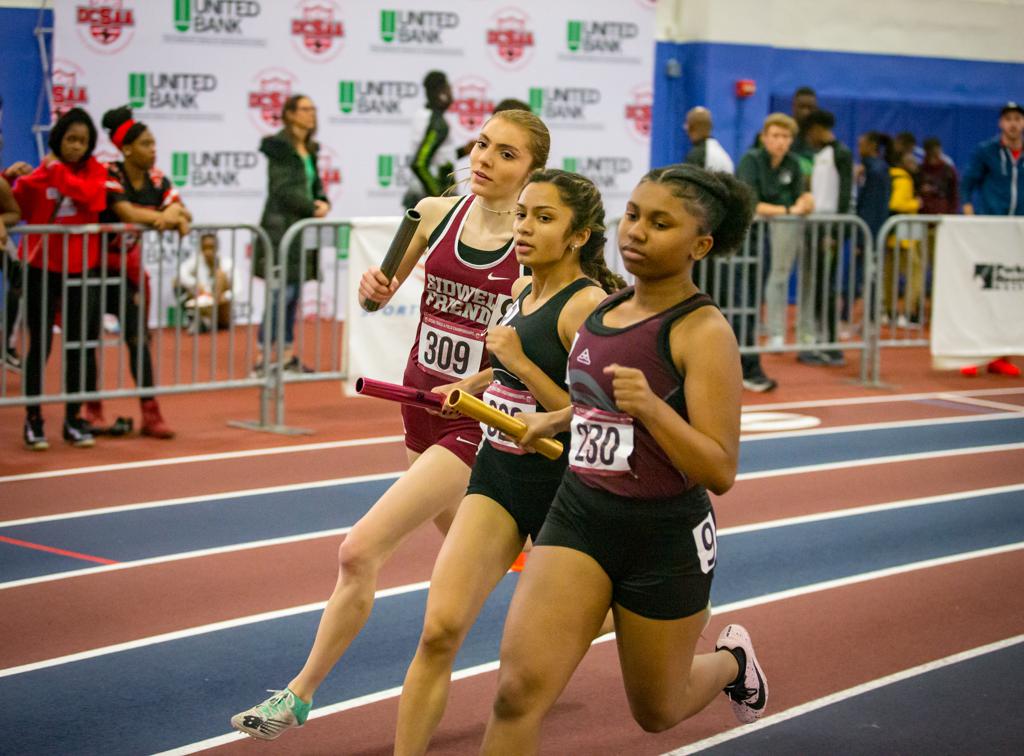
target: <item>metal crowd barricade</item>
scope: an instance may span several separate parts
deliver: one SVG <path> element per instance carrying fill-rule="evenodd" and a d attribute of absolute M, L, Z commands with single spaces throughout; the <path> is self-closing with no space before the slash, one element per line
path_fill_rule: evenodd
<path fill-rule="evenodd" d="M 694 273 L 696 284 L 714 299 L 733 327 L 742 354 L 824 351 L 861 352 L 860 381 L 868 383 L 874 349 L 871 309 L 864 304 L 871 301 L 870 292 L 875 277 L 874 242 L 870 229 L 858 216 L 847 214 L 819 214 L 801 217 L 756 218 L 741 248 L 730 256 L 713 256 L 697 264 Z M 621 273 L 617 252 L 617 220 L 609 224 L 614 240 L 606 251 L 609 267 Z M 766 303 L 766 285 L 781 286 L 781 297 Z M 789 306 L 791 284 L 795 284 L 795 307 Z M 777 263 L 774 280 L 771 269 L 773 254 Z"/>
<path fill-rule="evenodd" d="M 275 343 L 288 333 L 290 317 L 294 328 L 293 359 L 285 359 L 285 349 L 276 349 L 276 343 L 269 348 L 276 358 L 273 373 L 277 423 L 284 425 L 284 383 L 329 380 L 347 379 L 347 366 L 344 359 L 347 331 L 343 326 L 348 279 L 347 262 L 351 224 L 349 220 L 311 218 L 302 220 L 289 227 L 280 241 L 274 274 L 276 291 L 285 291 L 285 296 L 270 296 L 276 325 L 264 329 L 275 332 Z M 295 255 L 298 259 L 298 276 L 289 274 L 289 264 Z M 296 298 L 293 316 L 288 303 Z"/>
<path fill-rule="evenodd" d="M 271 280 L 273 257 L 269 240 L 262 228 L 248 224 L 196 224 L 184 238 L 177 233 L 124 224 L 56 225 L 15 226 L 10 232 L 26 248 L 39 244 L 39 257 L 34 266 L 3 254 L 4 306 L 0 319 L 5 337 L 0 355 L 6 364 L 0 377 L 0 407 L 55 402 L 81 402 L 123 397 L 142 397 L 241 388 L 260 388 L 259 420 L 236 425 L 263 430 L 277 430 L 270 415 L 273 373 L 260 368 L 258 353 L 269 354 L 269 333 L 261 346 L 256 343 L 254 324 L 268 304 L 269 292 L 257 279 Z M 223 300 L 214 297 L 224 292 L 187 291 L 182 280 L 190 265 L 200 266 L 202 238 L 209 236 L 216 240 L 214 254 L 221 268 L 229 271 L 230 292 Z M 264 245 L 265 270 L 253 272 L 250 262 L 255 245 Z M 98 263 L 83 274 L 68 273 L 70 268 L 88 267 L 89 250 L 98 251 Z M 22 361 L 20 377 L 8 359 L 12 346 Z M 39 393 L 29 393 L 27 382 L 39 375 Z M 46 324 L 58 316 L 60 339 Z M 32 329 L 41 343 L 29 355 Z M 127 254 L 138 245 L 140 254 L 136 264 Z M 60 341 L 55 360 L 47 354 Z M 80 265 L 70 266 L 69 261 L 81 254 Z M 148 272 L 148 280 L 140 276 L 140 267 Z M 152 360 L 148 361 L 144 345 L 148 345 Z M 21 298 L 15 305 L 10 297 L 15 294 Z"/>
<path fill-rule="evenodd" d="M 930 296 L 934 257 L 936 230 L 944 217 L 940 215 L 898 215 L 888 218 L 879 230 L 875 246 L 878 259 L 876 285 L 877 296 L 872 303 L 873 317 L 877 334 L 877 345 L 873 356 L 872 375 L 874 384 L 880 384 L 881 347 L 917 347 L 928 346 L 931 319 Z"/>

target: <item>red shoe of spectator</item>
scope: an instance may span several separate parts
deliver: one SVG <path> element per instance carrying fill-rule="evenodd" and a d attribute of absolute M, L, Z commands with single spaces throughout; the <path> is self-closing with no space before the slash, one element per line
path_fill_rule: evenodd
<path fill-rule="evenodd" d="M 967 377 L 976 377 L 978 374 L 978 365 L 970 365 L 969 366 L 965 366 L 960 369 L 961 375 Z"/>
<path fill-rule="evenodd" d="M 106 428 L 107 424 L 103 412 L 103 405 L 102 401 L 89 401 L 84 404 L 80 414 L 81 418 L 92 428 Z"/>
<path fill-rule="evenodd" d="M 1021 377 L 1021 369 L 1006 358 L 999 358 L 989 363 L 986 370 L 990 373 L 1014 377 Z"/>
<path fill-rule="evenodd" d="M 141 434 L 147 436 L 160 439 L 170 439 L 174 438 L 175 434 L 169 427 L 164 420 L 162 416 L 156 398 L 142 400 L 141 404 L 142 414 L 142 423 Z"/>

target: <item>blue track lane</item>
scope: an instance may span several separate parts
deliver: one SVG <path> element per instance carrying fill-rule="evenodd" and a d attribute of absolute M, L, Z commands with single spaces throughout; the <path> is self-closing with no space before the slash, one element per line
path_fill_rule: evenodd
<path fill-rule="evenodd" d="M 351 526 L 391 483 L 390 479 L 274 493 L 216 499 L 194 503 L 64 519 L 0 529 L 1 535 L 119 561 L 128 561 Z M 789 467 L 988 445 L 1024 442 L 1024 418 L 950 423 L 745 441 L 742 445 L 740 471 L 746 473 Z M 0 544 L 0 583 L 86 567 L 91 563 Z"/>
<path fill-rule="evenodd" d="M 765 728 L 706 750 L 712 756 L 745 756 L 749 754 L 772 754 L 776 756 L 803 756 L 807 754 L 855 755 L 868 754 L 1020 754 L 1024 741 L 1021 735 L 1020 702 L 1024 694 L 1024 678 L 1012 671 L 1024 669 L 1024 642 L 967 660 L 883 687 Z M 965 717 L 964 700 L 986 707 L 984 718 Z"/>
<path fill-rule="evenodd" d="M 230 715 L 264 697 L 263 688 L 284 685 L 303 661 L 318 620 L 318 611 L 195 636 L 0 679 L 8 701 L 17 701 L 17 715 L 6 725 L 0 753 L 85 753 L 128 754 L 159 751 L 226 733 Z M 1010 492 L 724 536 L 719 540 L 719 565 L 712 600 L 720 605 L 777 591 L 936 557 L 1024 541 L 1024 492 Z M 416 644 L 426 595 L 424 590 L 381 599 L 376 605 L 371 621 L 317 695 L 316 703 L 323 706 L 399 685 Z M 517 577 L 507 576 L 488 602 L 456 665 L 460 669 L 496 659 L 502 622 Z"/>

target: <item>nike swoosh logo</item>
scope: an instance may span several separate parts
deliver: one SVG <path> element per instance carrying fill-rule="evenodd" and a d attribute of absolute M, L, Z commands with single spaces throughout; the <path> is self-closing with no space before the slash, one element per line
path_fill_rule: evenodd
<path fill-rule="evenodd" d="M 487 280 L 494 281 L 504 281 L 511 280 L 507 277 L 497 277 L 492 274 L 488 273 Z"/>
<path fill-rule="evenodd" d="M 477 444 L 477 443 L 473 441 L 462 438 L 463 437 L 456 436 L 456 440 L 460 442 L 475 446 L 476 448 Z"/>
<path fill-rule="evenodd" d="M 755 663 L 754 667 L 756 675 L 758 679 L 758 697 L 753 703 L 749 703 L 746 705 L 755 710 L 759 710 L 763 708 L 765 704 L 765 687 L 763 679 L 757 665 Z"/>

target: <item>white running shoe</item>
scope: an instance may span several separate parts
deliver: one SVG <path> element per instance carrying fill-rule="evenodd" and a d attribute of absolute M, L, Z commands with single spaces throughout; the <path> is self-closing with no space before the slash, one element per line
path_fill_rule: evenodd
<path fill-rule="evenodd" d="M 768 697 L 768 686 L 762 669 L 757 661 L 749 634 L 743 626 L 736 624 L 730 624 L 724 628 L 716 643 L 716 651 L 727 650 L 733 653 L 740 665 L 740 676 L 724 690 L 730 701 L 734 714 L 740 723 L 751 723 L 762 717 Z"/>
<path fill-rule="evenodd" d="M 287 688 L 281 691 L 271 691 L 274 695 L 263 702 L 247 710 L 234 715 L 231 719 L 231 723 L 234 728 L 253 737 L 266 740 L 274 740 L 287 729 L 304 725 L 312 705 L 303 701 Z"/>

